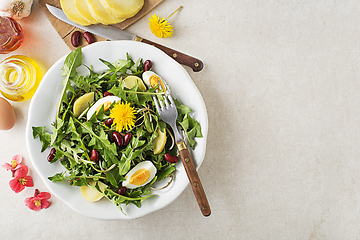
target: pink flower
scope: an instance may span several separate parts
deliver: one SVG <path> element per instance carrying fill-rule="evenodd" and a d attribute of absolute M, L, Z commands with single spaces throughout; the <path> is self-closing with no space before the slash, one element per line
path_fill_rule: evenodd
<path fill-rule="evenodd" d="M 49 198 L 50 200 L 51 194 L 47 192 L 41 192 L 37 189 L 35 189 L 34 197 L 30 197 L 25 199 L 24 201 L 26 206 L 35 211 L 39 211 L 39 210 L 48 208 L 50 205 L 50 204 L 48 200 Z"/>
<path fill-rule="evenodd" d="M 14 174 L 14 178 L 9 182 L 10 188 L 16 193 L 18 193 L 25 189 L 25 187 L 33 187 L 33 182 L 31 176 L 29 176 L 27 175 L 28 171 L 28 167 L 24 165 L 22 167 L 16 170 Z"/>
<path fill-rule="evenodd" d="M 3 167 L 7 170 L 11 170 L 12 171 L 12 175 L 14 178 L 15 171 L 24 166 L 25 165 L 21 164 L 22 160 L 23 160 L 22 156 L 18 155 L 14 155 L 16 156 L 13 156 L 11 161 L 10 164 L 8 163 L 3 164 L 2 167 Z"/>

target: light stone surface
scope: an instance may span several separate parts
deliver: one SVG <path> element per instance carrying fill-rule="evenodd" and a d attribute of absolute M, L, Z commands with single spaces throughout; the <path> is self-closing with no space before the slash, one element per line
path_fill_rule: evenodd
<path fill-rule="evenodd" d="M 190 187 L 173 203 L 161 210 L 136 220 L 106 221 L 91 219 L 78 214 L 54 196 L 49 209 L 34 213 L 25 206 L 23 200 L 33 194 L 34 188 L 29 188 L 18 194 L 13 193 L 9 187 L 10 173 L 2 169 L 0 176 L 0 239 L 127 239 L 311 239 L 360 239 L 360 107 L 360 13 L 360 1 L 293 1 L 263 1 L 233 0 L 229 1 L 189 0 L 178 1 L 166 0 L 148 15 L 126 30 L 132 33 L 197 57 L 205 63 L 204 71 L 194 73 L 190 68 L 185 67 L 204 98 L 209 116 L 209 130 L 207 154 L 199 172 L 212 209 L 212 215 L 206 219 L 201 215 Z M 30 16 L 20 21 L 25 31 L 25 41 L 22 47 L 11 54 L 0 56 L 0 61 L 13 54 L 22 54 L 33 58 L 40 63 L 44 71 L 69 51 L 43 13 L 36 0 Z M 17 120 L 15 127 L 8 131 L 0 131 L 0 165 L 10 160 L 13 155 L 20 154 L 24 157 L 37 188 L 41 191 L 48 191 L 33 168 L 27 152 L 24 133 L 27 117 L 29 102 L 17 103 L 11 102 L 16 112 Z M 166 17 L 181 5 L 183 9 L 169 19 L 175 30 L 172 38 L 158 39 L 149 31 L 147 18 L 153 13 Z"/>

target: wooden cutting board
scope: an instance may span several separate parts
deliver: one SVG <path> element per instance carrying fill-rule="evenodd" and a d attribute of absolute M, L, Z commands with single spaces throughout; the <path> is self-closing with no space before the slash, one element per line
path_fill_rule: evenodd
<path fill-rule="evenodd" d="M 60 36 L 67 45 L 71 50 L 75 50 L 71 43 L 71 36 L 74 31 L 80 31 L 82 34 L 84 31 L 68 24 L 63 22 L 52 15 L 48 10 L 45 4 L 48 4 L 57 7 L 61 9 L 60 0 L 39 0 L 39 4 L 49 20 Z M 152 10 L 158 5 L 165 0 L 145 0 L 143 8 L 134 16 L 122 22 L 111 26 L 114 26 L 120 29 L 124 29 L 134 23 L 147 14 Z M 83 37 L 80 41 L 80 46 L 84 46 L 89 45 Z M 95 41 L 106 41 L 107 39 L 94 35 Z"/>

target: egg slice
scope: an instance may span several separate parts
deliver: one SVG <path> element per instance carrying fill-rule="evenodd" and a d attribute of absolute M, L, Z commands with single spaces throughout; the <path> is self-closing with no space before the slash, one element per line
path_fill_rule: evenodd
<path fill-rule="evenodd" d="M 104 109 L 105 111 L 109 109 L 110 105 L 114 102 L 120 101 L 121 100 L 119 97 L 115 96 L 107 96 L 100 99 L 88 110 L 87 115 L 87 119 L 89 120 L 95 112 L 97 114 L 98 111 L 100 111 L 101 107 L 104 106 Z"/>
<path fill-rule="evenodd" d="M 143 161 L 138 164 L 127 173 L 125 177 L 127 181 L 123 181 L 122 185 L 127 188 L 130 189 L 134 189 L 145 185 L 152 181 L 156 174 L 157 170 L 156 168 L 151 161 Z"/>
<path fill-rule="evenodd" d="M 160 84 L 163 90 L 166 92 L 168 88 L 167 88 L 166 84 L 159 75 L 152 71 L 145 71 L 142 75 L 143 80 L 148 87 L 153 87 Z"/>

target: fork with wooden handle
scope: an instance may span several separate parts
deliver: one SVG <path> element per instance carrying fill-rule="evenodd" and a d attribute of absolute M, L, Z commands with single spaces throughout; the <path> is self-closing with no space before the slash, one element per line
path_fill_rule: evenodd
<path fill-rule="evenodd" d="M 212 213 L 204 190 L 192 159 L 185 143 L 178 130 L 176 126 L 176 121 L 178 114 L 174 101 L 170 94 L 166 93 L 165 92 L 164 97 L 165 107 L 162 101 L 157 100 L 156 96 L 152 96 L 157 110 L 160 116 L 163 121 L 170 125 L 173 130 L 177 147 L 183 164 L 185 169 L 192 189 L 201 211 L 204 216 L 208 216 Z"/>

